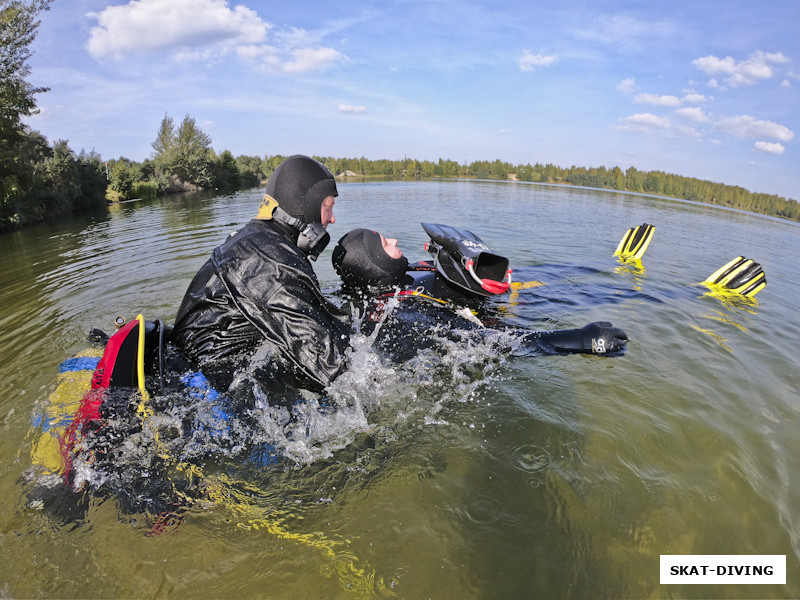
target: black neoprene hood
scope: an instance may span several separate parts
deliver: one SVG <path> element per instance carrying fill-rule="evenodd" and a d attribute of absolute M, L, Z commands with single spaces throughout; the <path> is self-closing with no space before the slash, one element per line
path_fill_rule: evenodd
<path fill-rule="evenodd" d="M 270 177 L 266 186 L 266 193 L 275 199 L 284 211 L 306 223 L 321 223 L 321 205 L 326 197 L 338 195 L 334 177 L 326 167 L 315 160 L 303 155 L 293 155 L 280 164 Z"/>
<path fill-rule="evenodd" d="M 408 261 L 405 256 L 395 259 L 389 256 L 383 248 L 380 234 L 374 231 L 366 229 L 355 229 L 344 235 L 339 241 L 333 252 L 332 259 L 333 267 L 348 287 L 355 288 L 382 287 L 401 284 L 408 267 Z"/>

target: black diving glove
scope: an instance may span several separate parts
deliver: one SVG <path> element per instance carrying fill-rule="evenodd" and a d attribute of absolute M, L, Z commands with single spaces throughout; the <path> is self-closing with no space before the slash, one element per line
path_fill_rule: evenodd
<path fill-rule="evenodd" d="M 617 353 L 624 350 L 628 337 L 623 330 L 615 327 L 609 322 L 601 321 L 591 323 L 579 329 L 572 329 L 537 332 L 533 332 L 527 336 L 526 342 L 534 343 L 542 349 L 549 349 L 557 353 L 583 353 L 600 355 Z"/>

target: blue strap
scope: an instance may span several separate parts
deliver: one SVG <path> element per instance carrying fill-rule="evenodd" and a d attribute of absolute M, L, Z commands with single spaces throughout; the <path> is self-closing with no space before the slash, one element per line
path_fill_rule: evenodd
<path fill-rule="evenodd" d="M 58 369 L 60 373 L 75 371 L 88 370 L 94 371 L 100 361 L 100 357 L 73 357 L 62 362 Z"/>
<path fill-rule="evenodd" d="M 201 399 L 211 401 L 216 401 L 219 397 L 219 393 L 211 385 L 207 378 L 200 371 L 184 373 L 181 377 L 181 382 L 185 385 L 190 396 L 197 399 Z"/>

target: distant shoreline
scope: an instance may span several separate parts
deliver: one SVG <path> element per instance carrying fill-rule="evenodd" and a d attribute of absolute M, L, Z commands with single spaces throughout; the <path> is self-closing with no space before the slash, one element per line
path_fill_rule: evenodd
<path fill-rule="evenodd" d="M 606 187 L 581 185 L 566 181 L 553 181 L 545 182 L 523 181 L 513 174 L 509 174 L 507 179 L 484 178 L 462 175 L 445 177 L 436 175 L 415 177 L 371 174 L 372 175 L 362 175 L 349 172 L 336 175 L 336 179 L 343 183 L 354 183 L 360 181 L 414 181 L 437 180 L 467 180 L 503 183 L 527 184 L 545 186 L 553 186 L 609 192 L 649 198 L 669 200 L 719 208 L 743 213 L 775 218 L 782 222 L 798 223 L 800 220 L 774 213 L 758 211 L 712 201 L 705 201 L 688 198 L 681 198 L 677 196 L 662 193 L 642 191 L 622 190 Z M 796 202 L 790 199 L 786 202 Z"/>

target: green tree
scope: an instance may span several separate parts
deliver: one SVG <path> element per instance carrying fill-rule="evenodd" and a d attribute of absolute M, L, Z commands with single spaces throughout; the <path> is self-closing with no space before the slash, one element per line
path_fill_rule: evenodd
<path fill-rule="evenodd" d="M 174 150 L 176 133 L 173 119 L 166 114 L 161 122 L 156 139 L 151 145 L 154 151 L 153 156 L 153 161 L 156 169 L 168 172 L 171 168 L 174 158 Z"/>
<path fill-rule="evenodd" d="M 508 173 L 511 172 L 511 165 L 500 160 L 501 159 L 497 159 L 490 165 L 489 170 L 490 176 L 493 178 L 504 180 L 508 178 Z"/>
<path fill-rule="evenodd" d="M 100 155 L 93 151 L 86 153 L 83 149 L 77 158 L 77 163 L 80 185 L 80 192 L 73 207 L 74 209 L 95 208 L 105 205 L 105 195 L 108 184 L 104 163 Z"/>
<path fill-rule="evenodd" d="M 433 162 L 425 160 L 421 164 L 421 175 L 424 177 L 433 177 L 436 172 L 436 166 Z"/>
<path fill-rule="evenodd" d="M 261 169 L 264 175 L 268 178 L 287 157 L 280 155 L 273 156 L 266 156 L 262 164 Z"/>
<path fill-rule="evenodd" d="M 70 198 L 78 195 L 79 183 L 77 166 L 74 153 L 70 148 L 66 140 L 58 140 L 53 147 L 53 155 L 43 163 L 45 177 L 48 183 L 47 187 L 56 189 Z"/>
<path fill-rule="evenodd" d="M 262 167 L 262 161 L 260 157 L 241 155 L 236 158 L 236 163 L 241 179 L 242 187 L 254 187 L 260 184 L 264 178 Z"/>
<path fill-rule="evenodd" d="M 11 158 L 15 156 L 15 149 L 24 136 L 21 118 L 37 113 L 35 95 L 48 90 L 44 87 L 34 87 L 27 80 L 31 70 L 28 61 L 32 54 L 30 47 L 36 36 L 40 22 L 36 17 L 40 12 L 48 10 L 52 0 L 33 0 L 26 2 L 19 0 L 0 0 L 0 150 L 3 154 L 0 168 Z"/>
<path fill-rule="evenodd" d="M 644 191 L 651 193 L 662 193 L 664 186 L 664 174 L 659 172 L 648 172 L 644 178 L 643 185 Z"/>
<path fill-rule="evenodd" d="M 36 18 L 40 12 L 48 10 L 52 0 L 0 0 L 0 230 L 23 222 L 24 218 L 19 212 L 21 204 L 29 193 L 35 181 L 35 170 L 34 163 L 38 156 L 31 159 L 29 154 L 36 146 L 29 143 L 28 129 L 22 124 L 22 118 L 37 113 L 35 95 L 47 91 L 45 87 L 34 87 L 27 80 L 30 74 L 28 61 L 32 54 L 30 47 L 36 36 L 40 21 Z"/>
<path fill-rule="evenodd" d="M 195 119 L 187 114 L 178 128 L 175 140 L 175 154 L 172 168 L 173 172 L 180 180 L 206 188 L 211 187 L 213 182 L 213 152 L 211 148 L 211 138 L 197 127 Z"/>
<path fill-rule="evenodd" d="M 50 152 L 36 166 L 35 179 L 19 206 L 20 214 L 20 223 L 51 219 L 58 217 L 78 209 L 101 205 L 104 201 L 105 183 L 104 170 L 97 155 L 87 155 L 83 152 L 78 157 L 70 148 L 66 140 L 58 140 Z"/>
<path fill-rule="evenodd" d="M 137 174 L 132 162 L 128 159 L 121 157 L 112 163 L 109 169 L 109 187 L 119 195 L 120 199 L 128 199 L 132 197 L 132 193 L 134 186 L 137 181 Z"/>
<path fill-rule="evenodd" d="M 631 166 L 626 170 L 625 174 L 626 186 L 627 190 L 635 192 L 643 192 L 643 185 L 642 176 L 640 172 L 635 169 L 635 167 Z"/>
<path fill-rule="evenodd" d="M 176 178 L 182 182 L 205 188 L 213 187 L 214 181 L 214 154 L 211 148 L 211 138 L 198 127 L 194 118 L 187 114 L 176 130 L 174 122 L 167 114 L 162 120 L 156 139 L 152 144 L 154 152 L 153 159 L 157 169 Z"/>
<path fill-rule="evenodd" d="M 615 166 L 612 170 L 612 174 L 614 182 L 614 189 L 622 191 L 626 190 L 625 189 L 625 179 L 624 175 L 619 167 Z"/>
<path fill-rule="evenodd" d="M 242 180 L 236 160 L 230 151 L 224 150 L 216 160 L 214 166 L 215 187 L 222 190 L 240 189 Z"/>

